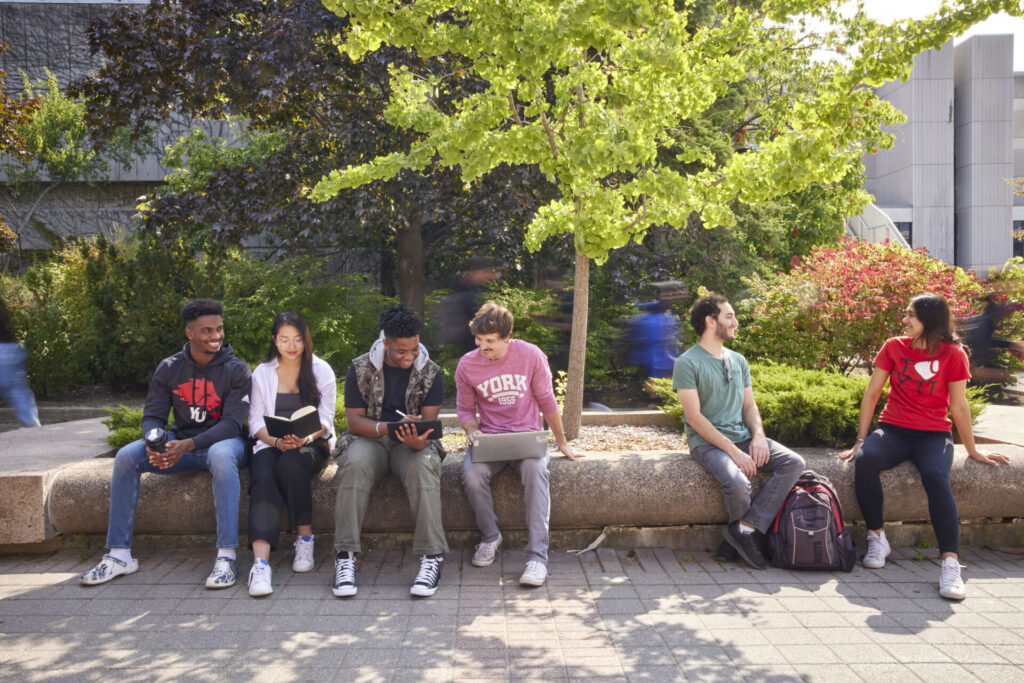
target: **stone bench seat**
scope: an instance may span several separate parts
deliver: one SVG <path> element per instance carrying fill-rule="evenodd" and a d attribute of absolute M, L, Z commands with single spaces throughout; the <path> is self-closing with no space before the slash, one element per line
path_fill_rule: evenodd
<path fill-rule="evenodd" d="M 694 525 L 719 525 L 727 521 L 719 485 L 686 452 L 649 452 L 645 453 L 593 454 L 573 462 L 561 457 L 551 459 L 551 531 L 598 531 L 607 526 L 658 528 Z M 136 522 L 136 534 L 214 533 L 215 521 L 209 473 L 201 472 L 178 476 L 144 475 Z M 952 483 L 962 519 L 1024 518 L 1024 448 L 1004 447 L 1013 463 L 995 468 L 969 461 L 959 447 L 952 470 Z M 96 459 L 63 468 L 51 485 L 47 509 L 55 531 L 65 534 L 102 534 L 106 531 L 112 459 Z M 909 462 L 883 475 L 886 521 L 928 521 L 927 501 L 915 468 Z M 404 491 L 395 477 L 389 475 L 374 490 L 364 524 L 366 534 L 411 532 L 414 526 Z M 444 526 L 447 532 L 475 532 L 477 526 L 461 487 L 460 470 L 463 452 L 451 453 L 443 462 L 442 495 Z M 829 478 L 837 488 L 847 522 L 863 520 L 854 497 L 852 465 L 840 462 L 831 450 L 799 449 L 809 468 Z M 503 531 L 524 530 L 523 490 L 515 472 L 508 468 L 491 480 L 496 509 Z M 333 527 L 334 500 L 339 481 L 337 464 L 332 460 L 314 484 L 314 531 L 330 535 Z M 248 470 L 242 471 L 241 531 L 247 530 Z M 754 482 L 755 490 L 764 481 L 761 474 Z"/>
<path fill-rule="evenodd" d="M 718 483 L 685 452 L 590 453 L 574 463 L 559 455 L 550 461 L 552 547 L 583 547 L 606 527 L 615 527 L 605 544 L 623 547 L 706 547 L 716 542 L 726 515 Z M 0 448 L 0 506 L 0 547 L 25 549 L 61 535 L 105 536 L 113 458 L 105 439 L 108 430 L 94 419 L 5 432 Z M 985 447 L 1010 455 L 1011 464 L 992 468 L 969 460 L 958 445 L 951 477 L 964 529 L 1000 525 L 999 537 L 985 536 L 983 543 L 1024 544 L 1024 447 L 999 443 Z M 212 536 L 216 527 L 209 473 L 199 472 L 173 476 L 144 474 L 136 519 L 135 537 Z M 884 474 L 885 520 L 904 522 L 909 530 L 900 544 L 930 535 L 926 498 L 915 468 L 909 462 Z M 363 532 L 375 544 L 406 545 L 414 527 L 407 499 L 398 481 L 389 475 L 374 489 Z M 476 524 L 460 484 L 462 451 L 447 456 L 441 473 L 444 525 L 452 547 L 470 547 L 479 540 Z M 522 486 L 510 468 L 492 479 L 495 506 L 502 529 L 512 548 L 525 537 Z M 809 468 L 831 479 L 838 492 L 847 522 L 863 521 L 853 493 L 853 466 L 836 459 L 834 449 L 799 449 Z M 338 469 L 333 459 L 314 484 L 314 530 L 324 538 L 331 538 Z M 244 535 L 247 525 L 249 469 L 243 469 L 239 525 Z M 605 414 L 605 419 L 622 420 L 621 414 Z M 963 543 L 979 543 L 978 537 L 967 536 Z M 753 485 L 760 487 L 764 477 L 757 477 Z"/>

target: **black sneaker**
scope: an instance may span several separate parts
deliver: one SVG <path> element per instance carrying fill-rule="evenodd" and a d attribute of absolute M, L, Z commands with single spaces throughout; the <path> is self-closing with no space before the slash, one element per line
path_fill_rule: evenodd
<path fill-rule="evenodd" d="M 441 563 L 444 559 L 439 555 L 432 556 L 423 556 L 418 574 L 410 590 L 410 594 L 414 596 L 425 597 L 432 596 L 436 591 L 438 587 L 441 573 Z"/>
<path fill-rule="evenodd" d="M 740 559 L 739 553 L 730 545 L 728 541 L 723 540 L 714 553 L 714 559 L 719 562 L 723 562 L 727 563 L 736 562 Z"/>
<path fill-rule="evenodd" d="M 723 530 L 723 535 L 725 539 L 737 552 L 744 561 L 753 568 L 762 570 L 767 568 L 767 563 L 756 542 L 754 533 L 742 534 L 739 530 L 739 521 L 728 524 Z"/>
<path fill-rule="evenodd" d="M 338 553 L 335 563 L 335 574 L 332 589 L 333 595 L 337 597 L 348 597 L 357 594 L 357 588 L 355 580 L 355 562 L 353 554 L 349 552 Z"/>

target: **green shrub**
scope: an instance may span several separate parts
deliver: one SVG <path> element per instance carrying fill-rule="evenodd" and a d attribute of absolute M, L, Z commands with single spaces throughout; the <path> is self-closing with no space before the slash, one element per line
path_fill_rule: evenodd
<path fill-rule="evenodd" d="M 845 448 L 853 444 L 857 433 L 861 400 L 869 378 L 865 376 L 847 376 L 834 372 L 802 369 L 783 365 L 750 363 L 751 375 L 755 395 L 766 433 L 772 439 L 789 446 L 819 446 Z M 672 418 L 675 425 L 681 430 L 683 413 L 671 379 L 656 380 L 656 390 L 663 403 L 661 409 Z M 985 405 L 984 395 L 980 389 L 972 387 L 967 392 L 973 422 Z M 888 395 L 885 387 L 876 410 L 880 410 Z"/>
<path fill-rule="evenodd" d="M 377 318 L 382 310 L 397 300 L 380 294 L 358 277 L 328 279 L 322 272 L 320 263 L 310 258 L 298 258 L 272 263 L 256 261 L 234 252 L 219 262 L 221 289 L 211 296 L 217 296 L 223 305 L 227 336 L 237 355 L 253 365 L 263 360 L 268 350 L 273 319 L 281 312 L 292 311 L 300 313 L 309 325 L 316 355 L 331 364 L 337 374 L 343 375 L 352 359 L 366 352 L 378 335 Z"/>

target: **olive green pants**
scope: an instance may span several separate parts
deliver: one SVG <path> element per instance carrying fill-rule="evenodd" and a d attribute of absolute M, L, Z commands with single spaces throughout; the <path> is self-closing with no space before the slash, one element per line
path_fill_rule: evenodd
<path fill-rule="evenodd" d="M 341 471 L 335 506 L 335 552 L 361 552 L 360 534 L 372 488 L 390 472 L 401 481 L 407 494 L 415 521 L 413 552 L 418 555 L 432 555 L 446 553 L 448 549 L 443 527 L 440 493 L 441 459 L 434 443 L 416 452 L 401 442 L 390 441 L 386 436 L 375 439 L 359 437 L 348 446 L 339 459 Z"/>

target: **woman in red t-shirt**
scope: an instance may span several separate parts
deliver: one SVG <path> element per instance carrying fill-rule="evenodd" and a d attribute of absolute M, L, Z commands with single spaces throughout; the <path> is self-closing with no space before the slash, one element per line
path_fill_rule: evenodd
<path fill-rule="evenodd" d="M 950 413 L 970 458 L 992 466 L 1009 461 L 1005 455 L 982 453 L 975 448 L 965 384 L 970 377 L 967 354 L 955 336 L 950 311 L 944 299 L 936 294 L 922 294 L 911 299 L 902 322 L 907 336 L 888 339 L 874 360 L 875 369 L 862 399 L 857 442 L 838 456 L 844 460 L 854 459 L 856 496 L 868 528 L 868 547 L 862 564 L 869 568 L 882 568 L 891 550 L 883 530 L 883 495 L 880 473 L 910 459 L 919 471 L 928 499 L 929 512 L 942 560 L 939 591 L 943 597 L 960 600 L 966 596 L 958 559 L 959 522 L 956 505 L 949 482 L 953 453 Z M 888 400 L 875 430 L 868 435 L 876 405 L 887 380 L 890 386 Z"/>

